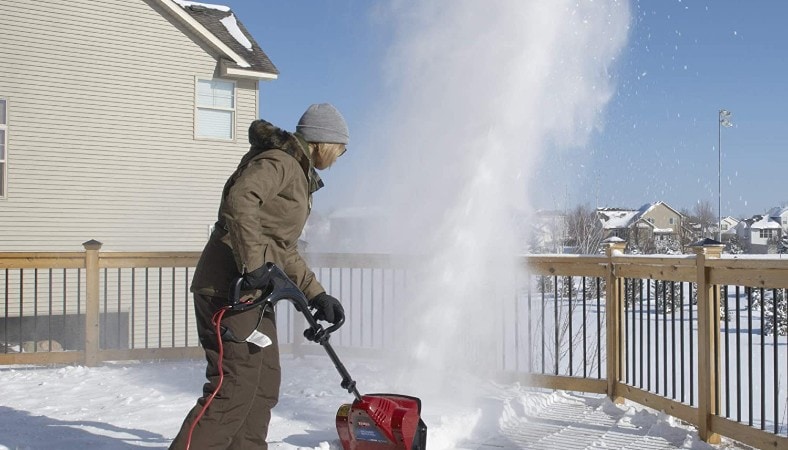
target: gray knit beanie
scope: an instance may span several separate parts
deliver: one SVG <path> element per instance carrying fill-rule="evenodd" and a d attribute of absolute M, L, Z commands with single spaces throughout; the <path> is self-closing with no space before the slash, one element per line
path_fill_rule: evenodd
<path fill-rule="evenodd" d="M 299 121 L 296 130 L 309 142 L 318 142 L 347 144 L 349 140 L 349 131 L 344 118 L 335 107 L 328 103 L 312 104 L 302 116 Z"/>

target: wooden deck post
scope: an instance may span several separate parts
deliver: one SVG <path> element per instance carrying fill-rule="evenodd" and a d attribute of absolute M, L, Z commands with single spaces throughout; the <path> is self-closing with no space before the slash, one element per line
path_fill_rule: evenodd
<path fill-rule="evenodd" d="M 624 399 L 616 394 L 616 390 L 619 379 L 624 369 L 624 363 L 620 349 L 626 348 L 622 341 L 623 337 L 620 330 L 621 292 L 621 280 L 616 276 L 613 261 L 613 256 L 623 253 L 627 243 L 619 238 L 610 238 L 605 241 L 608 261 L 607 265 L 606 288 L 606 350 L 607 394 L 614 403 L 622 403 Z"/>
<path fill-rule="evenodd" d="M 719 348 L 714 344 L 720 328 L 719 304 L 720 290 L 719 286 L 709 284 L 709 272 L 706 266 L 706 259 L 720 258 L 724 245 L 709 238 L 692 245 L 696 255 L 697 279 L 698 337 L 698 359 L 697 363 L 698 377 L 698 426 L 699 436 L 703 441 L 714 444 L 720 443 L 720 435 L 712 431 L 711 424 L 712 416 L 718 412 L 720 400 L 719 378 L 716 372 L 720 362 Z"/>
<path fill-rule="evenodd" d="M 89 367 L 98 365 L 99 361 L 99 333 L 100 303 L 99 294 L 100 290 L 99 281 L 99 253 L 102 243 L 95 240 L 90 240 L 82 244 L 85 249 L 86 291 L 85 332 L 85 353 L 84 364 Z"/>

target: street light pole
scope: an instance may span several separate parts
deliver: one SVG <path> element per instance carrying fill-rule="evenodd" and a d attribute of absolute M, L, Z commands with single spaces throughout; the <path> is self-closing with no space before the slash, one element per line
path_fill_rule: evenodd
<path fill-rule="evenodd" d="M 721 235 L 722 228 L 721 211 L 721 127 L 730 127 L 733 125 L 730 121 L 731 112 L 726 109 L 719 110 L 718 121 L 718 237 L 717 241 L 722 242 Z"/>

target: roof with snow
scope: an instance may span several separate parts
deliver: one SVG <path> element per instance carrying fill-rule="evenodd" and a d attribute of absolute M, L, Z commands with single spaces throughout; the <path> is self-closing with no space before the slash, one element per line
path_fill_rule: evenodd
<path fill-rule="evenodd" d="M 604 229 L 622 229 L 627 228 L 642 218 L 646 214 L 659 205 L 663 205 L 681 216 L 680 213 L 662 201 L 644 204 L 638 210 L 634 210 L 613 208 L 598 208 L 597 212 Z M 654 225 L 644 220 L 643 225 L 653 227 L 656 232 L 669 232 L 674 231 L 671 229 L 660 229 L 654 228 Z"/>
<path fill-rule="evenodd" d="M 762 216 L 756 216 L 752 219 L 759 218 L 751 223 L 750 228 L 759 229 L 772 229 L 781 228 L 780 224 L 772 219 L 767 215 Z"/>
<path fill-rule="evenodd" d="M 604 229 L 620 229 L 627 228 L 636 216 L 638 216 L 639 211 L 633 210 L 622 210 L 605 208 L 598 210 L 598 213 Z"/>
<path fill-rule="evenodd" d="M 788 206 L 784 206 L 782 207 L 775 207 L 769 210 L 768 215 L 775 218 L 778 217 L 782 217 L 788 214 Z"/>
<path fill-rule="evenodd" d="M 278 76 L 279 71 L 257 43 L 247 29 L 237 18 L 229 7 L 220 5 L 183 0 L 172 0 L 178 5 L 192 18 L 205 28 L 225 45 L 248 62 L 249 67 L 235 63 L 229 63 L 239 68 Z"/>

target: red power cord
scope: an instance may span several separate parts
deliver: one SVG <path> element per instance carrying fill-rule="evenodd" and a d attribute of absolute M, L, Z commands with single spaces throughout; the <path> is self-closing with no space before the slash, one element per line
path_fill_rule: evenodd
<path fill-rule="evenodd" d="M 224 375 L 222 366 L 223 356 L 223 345 L 221 337 L 221 320 L 226 311 L 229 310 L 229 307 L 225 307 L 215 312 L 212 318 L 212 323 L 216 326 L 215 330 L 217 337 L 218 347 L 219 351 L 218 360 L 219 380 L 215 389 L 206 401 L 199 413 L 190 427 L 186 445 L 186 450 L 190 450 L 190 446 L 193 432 L 197 424 L 219 391 L 223 383 Z"/>

